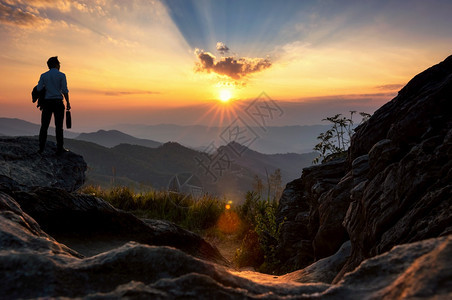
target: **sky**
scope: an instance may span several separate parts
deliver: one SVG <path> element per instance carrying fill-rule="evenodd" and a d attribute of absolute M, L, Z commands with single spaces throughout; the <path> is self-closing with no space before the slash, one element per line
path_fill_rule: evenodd
<path fill-rule="evenodd" d="M 0 117 L 18 118 L 39 124 L 40 112 L 31 102 L 31 89 L 37 84 L 40 74 L 47 71 L 46 60 L 52 56 L 59 56 L 61 70 L 67 77 L 75 131 L 93 131 L 119 123 L 142 124 L 159 124 L 164 123 L 226 125 L 256 100 L 269 99 L 281 112 L 281 117 L 271 125 L 319 124 L 324 117 L 355 110 L 371 113 L 397 95 L 398 91 L 414 76 L 452 54 L 452 0 L 363 0 L 359 1 L 301 0 L 270 1 L 266 0 L 128 0 L 59 1 L 45 0 L 0 0 Z"/>

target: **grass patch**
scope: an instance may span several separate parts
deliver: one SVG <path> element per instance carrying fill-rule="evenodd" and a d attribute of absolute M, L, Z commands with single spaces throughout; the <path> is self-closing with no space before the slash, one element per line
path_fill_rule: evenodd
<path fill-rule="evenodd" d="M 201 232 L 216 225 L 216 223 L 220 216 L 225 210 L 226 202 L 216 197 L 205 195 L 199 198 L 195 198 L 191 196 L 163 191 L 150 190 L 146 192 L 135 193 L 134 190 L 128 187 L 115 187 L 106 190 L 99 187 L 91 186 L 82 188 L 81 193 L 91 194 L 103 199 L 116 208 L 133 213 L 140 218 L 145 218 L 165 220 L 173 222 L 186 229 L 197 232 Z"/>
<path fill-rule="evenodd" d="M 130 212 L 140 218 L 145 218 L 165 220 L 172 222 L 186 229 L 197 233 L 216 244 L 225 246 L 228 252 L 233 252 L 228 255 L 238 267 L 253 267 L 264 273 L 272 273 L 272 268 L 278 264 L 275 249 L 282 224 L 277 224 L 275 218 L 278 204 L 276 200 L 262 200 L 260 195 L 254 192 L 248 192 L 242 205 L 231 207 L 229 202 L 207 194 L 198 198 L 171 192 L 150 190 L 146 192 L 135 193 L 133 189 L 128 187 L 116 187 L 108 189 L 92 186 L 85 186 L 80 192 L 102 198 L 116 208 Z"/>

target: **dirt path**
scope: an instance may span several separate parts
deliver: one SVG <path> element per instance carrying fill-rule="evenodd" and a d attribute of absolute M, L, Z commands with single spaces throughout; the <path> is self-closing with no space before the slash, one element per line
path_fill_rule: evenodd
<path fill-rule="evenodd" d="M 219 251 L 223 256 L 224 257 L 231 262 L 233 262 L 236 251 L 240 248 L 241 244 L 241 241 L 237 239 L 238 238 L 234 235 L 226 235 L 222 238 L 218 238 L 204 237 L 209 243 L 218 248 Z"/>

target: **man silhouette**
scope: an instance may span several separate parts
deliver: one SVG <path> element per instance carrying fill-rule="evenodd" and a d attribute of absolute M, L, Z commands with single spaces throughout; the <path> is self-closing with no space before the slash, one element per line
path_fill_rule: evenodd
<path fill-rule="evenodd" d="M 66 78 L 65 74 L 59 71 L 60 67 L 60 63 L 57 56 L 48 58 L 47 63 L 49 70 L 41 75 L 37 87 L 38 92 L 45 88 L 45 97 L 41 106 L 42 110 L 41 121 L 41 126 L 39 136 L 39 153 L 43 153 L 46 144 L 48 128 L 51 120 L 52 114 L 54 115 L 55 130 L 57 145 L 57 150 L 56 154 L 59 155 L 67 151 L 69 151 L 63 147 L 64 142 L 63 139 L 63 129 L 64 113 L 65 107 L 63 101 L 63 96 L 67 104 L 67 110 L 71 109 L 69 98 Z"/>

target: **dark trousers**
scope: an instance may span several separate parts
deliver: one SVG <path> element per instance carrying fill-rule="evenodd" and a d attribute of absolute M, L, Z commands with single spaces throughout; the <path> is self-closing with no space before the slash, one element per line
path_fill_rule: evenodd
<path fill-rule="evenodd" d="M 45 99 L 41 117 L 41 125 L 39 137 L 39 144 L 40 150 L 43 150 L 46 144 L 48 127 L 49 127 L 52 115 L 54 115 L 55 130 L 57 145 L 58 150 L 63 148 L 63 129 L 64 113 L 65 107 L 62 100 L 53 100 Z"/>

